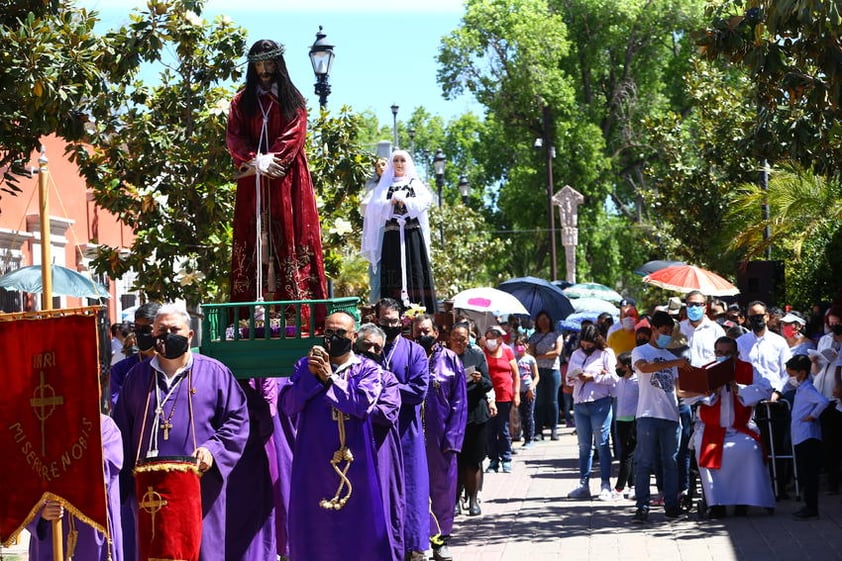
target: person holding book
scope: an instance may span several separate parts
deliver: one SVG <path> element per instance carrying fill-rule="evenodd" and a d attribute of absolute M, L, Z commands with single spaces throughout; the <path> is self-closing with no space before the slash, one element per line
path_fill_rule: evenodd
<path fill-rule="evenodd" d="M 772 510 L 775 506 L 775 498 L 768 470 L 765 463 L 760 435 L 752 420 L 753 406 L 771 396 L 772 388 L 769 381 L 752 368 L 751 364 L 737 359 L 737 343 L 732 339 L 722 335 L 714 344 L 714 353 L 718 362 L 735 361 L 734 379 L 706 394 L 682 392 L 688 404 L 699 404 L 693 440 L 702 485 L 711 518 L 725 517 L 727 505 L 735 505 L 734 513 L 739 516 L 745 516 L 750 505 Z"/>

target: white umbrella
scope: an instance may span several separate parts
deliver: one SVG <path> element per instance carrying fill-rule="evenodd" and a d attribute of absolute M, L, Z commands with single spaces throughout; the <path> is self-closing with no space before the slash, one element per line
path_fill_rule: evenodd
<path fill-rule="evenodd" d="M 506 292 L 492 288 L 485 287 L 469 289 L 461 292 L 453 297 L 453 308 L 471 320 L 477 325 L 481 336 L 488 327 L 497 325 L 497 317 L 510 314 L 523 315 L 529 315 L 528 311 L 518 299 Z"/>
<path fill-rule="evenodd" d="M 594 312 L 599 313 L 606 312 L 611 314 L 615 317 L 619 317 L 619 309 L 611 303 L 605 300 L 597 298 L 578 298 L 570 300 L 576 312 Z"/>

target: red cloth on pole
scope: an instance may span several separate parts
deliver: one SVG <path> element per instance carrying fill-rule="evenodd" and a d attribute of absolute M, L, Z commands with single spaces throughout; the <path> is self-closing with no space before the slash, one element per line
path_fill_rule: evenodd
<path fill-rule="evenodd" d="M 107 524 L 99 402 L 99 373 L 96 319 L 95 315 L 71 315 L 40 319 L 22 319 L 0 323 L 0 354 L 4 362 L 3 390 L 0 394 L 0 449 L 5 454 L 0 467 L 0 541 L 6 545 L 40 510 L 46 498 L 61 502 L 75 517 L 104 532 Z"/>

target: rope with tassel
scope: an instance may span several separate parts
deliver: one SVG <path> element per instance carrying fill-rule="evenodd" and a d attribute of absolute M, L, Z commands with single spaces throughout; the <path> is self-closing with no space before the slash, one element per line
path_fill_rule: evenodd
<path fill-rule="evenodd" d="M 345 419 L 344 414 L 340 411 L 333 409 L 336 415 L 339 435 L 339 448 L 334 452 L 330 462 L 332 467 L 339 477 L 340 481 L 338 488 L 334 496 L 330 499 L 322 499 L 319 504 L 322 508 L 329 510 L 341 510 L 345 505 L 351 496 L 353 488 L 350 480 L 346 475 L 354 458 L 352 452 L 346 445 Z M 343 469 L 339 467 L 342 462 L 346 462 Z M 341 496 L 346 486 L 347 490 L 344 496 Z"/>

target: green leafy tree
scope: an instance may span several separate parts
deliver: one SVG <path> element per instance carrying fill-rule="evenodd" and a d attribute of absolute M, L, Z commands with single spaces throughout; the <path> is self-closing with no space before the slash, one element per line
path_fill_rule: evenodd
<path fill-rule="evenodd" d="M 136 274 L 136 287 L 153 299 L 185 298 L 191 305 L 222 295 L 228 277 L 234 190 L 230 161 L 224 141 L 227 103 L 233 93 L 229 84 L 241 77 L 240 58 L 245 48 L 245 32 L 223 16 L 210 24 L 200 17 L 202 3 L 176 0 L 150 1 L 147 10 L 131 13 L 131 24 L 109 34 L 110 40 L 125 53 L 133 53 L 146 63 L 156 63 L 162 68 L 157 86 L 148 86 L 140 82 L 114 85 L 107 97 L 100 100 L 104 108 L 122 108 L 97 121 L 96 130 L 89 140 L 92 146 L 78 145 L 76 156 L 89 184 L 93 187 L 96 202 L 133 228 L 136 237 L 129 252 L 102 246 L 93 266 L 117 279 L 132 269 Z M 170 49 L 174 60 L 164 55 Z"/>
<path fill-rule="evenodd" d="M 12 194 L 19 192 L 18 175 L 24 172 L 20 162 L 28 161 L 31 152 L 39 147 L 43 136 L 55 134 L 69 141 L 77 141 L 85 137 L 85 126 L 97 111 L 96 100 L 108 94 L 110 84 L 128 81 L 136 71 L 137 61 L 117 48 L 110 37 L 103 37 L 94 33 L 95 15 L 68 2 L 25 0 L 0 3 L 0 134 L 0 169 L 4 170 L 0 183 L 0 191 Z"/>
<path fill-rule="evenodd" d="M 733 240 L 733 246 L 745 250 L 747 258 L 762 258 L 767 249 L 773 249 L 775 258 L 787 260 L 786 281 L 788 301 L 804 309 L 816 302 L 831 300 L 839 286 L 838 278 L 842 273 L 842 259 L 839 252 L 841 234 L 839 225 L 842 221 L 842 186 L 837 179 L 829 180 L 811 170 L 805 170 L 790 162 L 771 171 L 767 190 L 755 184 L 743 184 L 732 195 L 727 219 L 739 224 L 740 232 Z M 760 214 L 761 205 L 768 205 L 769 218 L 764 220 Z M 756 217 L 746 225 L 746 216 Z M 770 234 L 767 238 L 764 233 L 768 227 Z"/>
<path fill-rule="evenodd" d="M 826 175 L 838 175 L 842 169 L 842 60 L 839 56 L 840 44 L 839 32 L 842 21 L 839 2 L 815 0 L 728 0 L 708 6 L 709 26 L 697 36 L 701 52 L 705 57 L 728 60 L 743 67 L 756 87 L 757 124 L 752 145 L 756 156 L 768 158 L 772 163 L 790 159 Z"/>

